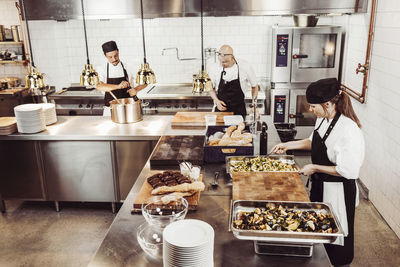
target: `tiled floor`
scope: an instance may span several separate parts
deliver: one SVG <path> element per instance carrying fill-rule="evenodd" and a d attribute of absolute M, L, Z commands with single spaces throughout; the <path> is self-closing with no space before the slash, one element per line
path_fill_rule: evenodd
<path fill-rule="evenodd" d="M 18 266 L 86 266 L 97 249 L 113 220 L 114 216 L 111 212 L 110 204 L 76 203 L 61 203 L 61 211 L 56 213 L 52 202 L 34 202 L 6 201 L 7 207 L 7 213 L 0 215 L 0 265 L 9 267 Z M 352 265 L 361 267 L 370 266 L 400 266 L 400 240 L 384 221 L 371 203 L 365 199 L 361 199 L 360 206 L 356 209 L 355 258 Z"/>

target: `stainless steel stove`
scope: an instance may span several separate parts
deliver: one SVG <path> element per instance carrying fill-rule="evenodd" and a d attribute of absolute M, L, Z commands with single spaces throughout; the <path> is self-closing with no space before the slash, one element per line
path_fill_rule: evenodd
<path fill-rule="evenodd" d="M 213 107 L 213 102 L 208 93 L 198 94 L 192 94 L 192 84 L 158 84 L 156 85 L 149 85 L 138 93 L 138 98 L 142 99 L 143 103 L 142 105 L 144 114 L 174 114 L 179 111 L 211 111 Z"/>
<path fill-rule="evenodd" d="M 70 86 L 72 87 L 65 88 L 48 96 L 49 101 L 56 103 L 56 109 L 57 115 L 103 115 L 104 97 L 103 93 L 99 91 L 94 88 L 88 88 L 75 85 Z"/>

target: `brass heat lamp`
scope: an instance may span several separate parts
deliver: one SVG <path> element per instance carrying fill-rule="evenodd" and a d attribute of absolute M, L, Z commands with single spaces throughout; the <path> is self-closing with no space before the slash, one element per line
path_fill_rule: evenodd
<path fill-rule="evenodd" d="M 25 19 L 26 27 L 29 46 L 29 55 L 30 63 L 28 67 L 28 73 L 25 79 L 25 88 L 29 88 L 30 94 L 34 96 L 39 96 L 43 94 L 43 93 L 46 89 L 46 85 L 44 81 L 43 74 L 39 72 L 35 66 L 30 36 L 29 25 L 28 20 L 26 16 L 26 13 L 24 1 L 21 1 L 22 5 L 22 10 L 23 16 Z"/>
<path fill-rule="evenodd" d="M 152 84 L 156 83 L 156 77 L 153 71 L 150 67 L 148 63 L 143 63 L 145 64 L 141 64 L 141 66 L 136 76 L 136 84 L 141 85 L 148 84 Z"/>
<path fill-rule="evenodd" d="M 96 86 L 99 82 L 99 78 L 98 74 L 94 69 L 92 65 L 93 64 L 85 64 L 84 69 L 80 77 L 80 85 L 85 86 Z"/>
<path fill-rule="evenodd" d="M 29 88 L 30 90 L 31 95 L 35 95 L 37 96 L 42 95 L 42 90 L 47 87 L 46 86 L 43 76 L 40 72 L 38 72 L 37 68 L 33 66 L 29 66 L 28 73 L 25 80 L 25 88 Z"/>
<path fill-rule="evenodd" d="M 193 88 L 192 92 L 195 93 L 199 93 L 212 91 L 213 89 L 212 81 L 211 80 L 206 70 L 201 70 L 198 75 L 193 75 Z"/>
<path fill-rule="evenodd" d="M 204 65 L 203 42 L 203 0 L 201 0 L 201 47 L 202 63 L 202 67 L 198 75 L 193 75 L 192 92 L 200 94 L 204 92 L 208 92 L 213 90 L 212 82 L 206 70 L 205 69 Z"/>
<path fill-rule="evenodd" d="M 88 50 L 87 36 L 86 29 L 85 17 L 83 0 L 81 0 L 81 4 L 83 20 L 84 32 L 86 48 L 87 64 L 86 63 L 80 77 L 80 85 L 83 86 L 96 86 L 99 82 L 99 78 L 98 74 L 94 69 L 92 65 L 90 62 Z"/>
<path fill-rule="evenodd" d="M 150 67 L 146 60 L 145 38 L 144 29 L 143 7 L 143 0 L 140 1 L 141 9 L 141 16 L 142 36 L 143 46 L 144 58 L 144 62 L 141 66 L 136 76 L 136 85 L 152 84 L 156 83 L 156 78 L 155 74 L 151 68 Z"/>

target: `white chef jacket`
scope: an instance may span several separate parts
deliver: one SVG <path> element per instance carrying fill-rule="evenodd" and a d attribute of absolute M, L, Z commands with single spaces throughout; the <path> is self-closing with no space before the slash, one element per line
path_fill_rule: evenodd
<path fill-rule="evenodd" d="M 115 78 L 124 77 L 123 66 L 122 68 L 121 61 L 115 66 L 113 64 L 109 63 L 109 78 Z M 107 83 L 107 65 L 108 61 L 105 62 L 105 63 L 97 67 L 96 70 L 98 72 L 99 76 L 99 80 L 104 83 Z M 130 66 L 126 63 L 122 63 L 128 75 L 128 79 L 131 83 L 135 82 L 133 80 L 134 75 L 131 71 Z"/>
<path fill-rule="evenodd" d="M 354 121 L 342 114 L 334 127 L 325 142 L 327 149 L 327 155 L 330 161 L 336 165 L 336 171 L 343 177 L 349 179 L 358 179 L 360 169 L 364 159 L 365 149 L 364 138 L 361 130 Z M 334 182 L 324 182 L 323 202 L 327 202 L 331 204 L 334 211 L 343 229 L 345 237 L 348 235 L 348 229 L 346 208 L 345 204 L 343 184 Z M 332 120 L 325 119 L 318 130 L 319 135 L 323 137 L 329 126 Z M 344 245 L 344 238 L 339 238 L 332 244 Z M 358 206 L 359 198 L 359 191 L 356 183 L 356 206 Z M 322 118 L 317 118 L 315 129 L 320 125 Z M 312 141 L 313 132 L 309 138 Z"/>
<path fill-rule="evenodd" d="M 240 83 L 243 94 L 250 87 L 255 87 L 258 83 L 255 72 L 251 66 L 246 60 L 236 59 L 238 64 L 234 64 L 231 68 L 225 68 L 226 74 L 223 75 L 223 79 L 228 82 L 237 79 L 238 75 L 238 65 L 239 67 L 239 71 Z M 212 81 L 214 89 L 218 92 L 218 87 L 220 80 L 222 70 L 223 72 L 223 67 L 219 64 L 214 64 L 210 66 L 209 70 L 209 74 Z"/>

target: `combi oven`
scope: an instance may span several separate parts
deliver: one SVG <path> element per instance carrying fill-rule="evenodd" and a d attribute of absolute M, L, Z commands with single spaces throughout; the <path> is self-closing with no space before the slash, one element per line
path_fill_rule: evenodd
<path fill-rule="evenodd" d="M 292 123 L 296 124 L 297 134 L 296 138 L 305 138 L 312 132 L 316 118 L 309 110 L 309 106 L 306 100 L 305 94 L 307 86 L 312 82 L 325 78 L 338 77 L 340 61 L 342 30 L 340 26 L 293 27 L 289 27 L 273 26 L 272 31 L 271 101 L 271 113 L 274 123 Z"/>
<path fill-rule="evenodd" d="M 342 32 L 341 27 L 337 26 L 296 27 L 284 27 L 274 26 L 272 29 L 272 36 L 273 40 L 272 47 L 272 56 L 271 81 L 273 84 L 282 83 L 310 83 L 319 79 L 326 78 L 337 77 L 339 69 L 340 51 Z"/>

